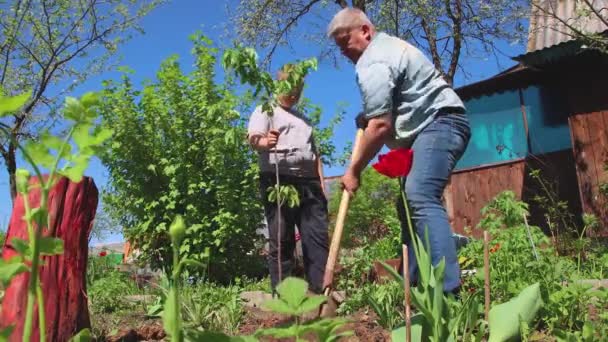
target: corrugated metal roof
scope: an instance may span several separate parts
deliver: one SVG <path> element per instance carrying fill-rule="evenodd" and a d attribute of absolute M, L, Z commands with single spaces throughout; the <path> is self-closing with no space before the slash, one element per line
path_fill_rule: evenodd
<path fill-rule="evenodd" d="M 526 53 L 513 58 L 513 59 L 522 63 L 528 66 L 541 66 L 549 63 L 558 61 L 563 58 L 577 55 L 584 52 L 585 50 L 584 44 L 578 40 L 570 40 L 542 49 Z"/>
<path fill-rule="evenodd" d="M 604 21 L 608 21 L 608 0 L 533 0 L 532 5 L 532 12 L 530 18 L 529 35 L 528 39 L 527 52 L 531 52 L 543 49 L 554 45 L 572 40 L 575 36 L 572 30 L 569 26 L 586 33 L 597 33 L 607 31 L 608 27 Z M 602 21 L 597 14 L 591 12 L 587 3 L 591 4 L 596 11 L 607 20 Z"/>

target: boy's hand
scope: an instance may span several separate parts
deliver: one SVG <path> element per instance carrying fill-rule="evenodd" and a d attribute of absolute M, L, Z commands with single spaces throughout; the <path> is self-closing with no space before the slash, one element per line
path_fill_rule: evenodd
<path fill-rule="evenodd" d="M 273 130 L 270 130 L 266 136 L 267 144 L 267 148 L 270 148 L 268 149 L 275 147 L 277 144 L 280 133 L 278 130 Z"/>

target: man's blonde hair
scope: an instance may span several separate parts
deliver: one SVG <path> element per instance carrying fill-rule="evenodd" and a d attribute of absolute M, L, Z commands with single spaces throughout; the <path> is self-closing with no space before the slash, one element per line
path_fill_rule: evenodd
<path fill-rule="evenodd" d="M 373 29 L 374 29 L 374 26 L 370 20 L 364 12 L 357 8 L 352 8 L 348 7 L 339 11 L 333 18 L 328 26 L 327 32 L 327 36 L 330 38 L 334 37 L 339 31 L 346 30 L 352 28 L 361 26 L 366 25 Z"/>

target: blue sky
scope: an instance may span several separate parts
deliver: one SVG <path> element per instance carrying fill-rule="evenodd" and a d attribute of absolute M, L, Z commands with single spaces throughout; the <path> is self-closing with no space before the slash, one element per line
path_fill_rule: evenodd
<path fill-rule="evenodd" d="M 136 36 L 125 44 L 119 47 L 118 54 L 122 57 L 119 64 L 128 66 L 135 71 L 133 78 L 137 85 L 144 79 L 152 79 L 163 60 L 174 54 L 179 55 L 182 68 L 187 71 L 191 70 L 192 60 L 190 53 L 192 46 L 188 36 L 199 29 L 220 46 L 229 46 L 230 42 L 221 39 L 224 34 L 224 24 L 227 20 L 226 5 L 233 6 L 236 1 L 188 0 L 175 0 L 152 11 L 142 22 L 145 34 Z M 360 103 L 359 93 L 355 82 L 353 66 L 343 59 L 338 68 L 330 63 L 320 63 L 318 70 L 307 77 L 306 97 L 323 108 L 324 120 L 329 120 L 336 112 L 339 103 L 347 103 L 346 115 L 342 124 L 337 128 L 333 141 L 339 152 L 354 136 L 354 115 L 359 111 Z M 468 80 L 457 74 L 454 86 L 459 86 L 489 77 L 514 64 L 506 57 L 501 57 L 499 66 L 494 58 L 463 60 L 464 64 L 471 76 Z M 286 50 L 279 50 L 273 63 L 275 66 L 294 59 L 313 57 L 320 47 L 305 42 L 295 47 L 295 54 Z M 6 229 L 10 218 L 11 206 L 9 197 L 8 180 L 3 164 L 0 173 L 0 193 L 4 200 L 0 201 L 0 229 Z M 90 79 L 76 90 L 73 96 L 78 96 L 87 91 L 101 90 L 101 80 L 117 79 L 121 74 L 114 71 Z M 101 191 L 107 182 L 106 172 L 98 160 L 94 160 L 85 175 L 92 177 Z M 502 49 L 508 56 L 516 56 L 524 51 L 523 45 L 512 46 L 503 45 Z M 339 166 L 325 168 L 325 176 L 340 175 L 344 169 Z M 121 235 L 107 237 L 106 242 L 122 241 Z"/>

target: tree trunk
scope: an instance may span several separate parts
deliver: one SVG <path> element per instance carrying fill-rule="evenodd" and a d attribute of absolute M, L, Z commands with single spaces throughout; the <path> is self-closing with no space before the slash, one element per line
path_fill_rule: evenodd
<path fill-rule="evenodd" d="M 64 242 L 64 253 L 61 255 L 43 258 L 44 264 L 40 270 L 40 278 L 44 299 L 46 318 L 46 335 L 48 341 L 67 341 L 80 330 L 90 326 L 86 292 L 86 271 L 88 255 L 88 240 L 98 202 L 98 191 L 92 179 L 86 176 L 80 183 L 72 183 L 66 178 L 61 178 L 49 193 L 49 229 L 45 229 L 43 235 L 61 238 Z M 26 310 L 28 273 L 14 277 L 6 291 L 0 312 L 0 327 L 16 325 L 9 341 L 21 341 Z M 9 242 L 14 237 L 27 240 L 27 228 L 22 218 L 24 214 L 23 196 L 18 195 L 14 204 L 10 223 L 2 255 L 5 260 L 15 255 L 15 251 Z M 40 200 L 40 190 L 36 189 L 30 192 L 29 199 L 31 207 L 38 207 Z M 39 341 L 38 307 L 34 311 L 35 318 L 33 326 L 32 341 Z M 34 177 L 31 181 L 38 181 Z"/>
<path fill-rule="evenodd" d="M 14 205 L 16 196 L 17 196 L 15 177 L 16 167 L 16 147 L 14 143 L 10 142 L 8 146 L 8 149 L 5 157 L 5 161 L 8 174 L 9 178 L 10 194 L 13 205 Z"/>

